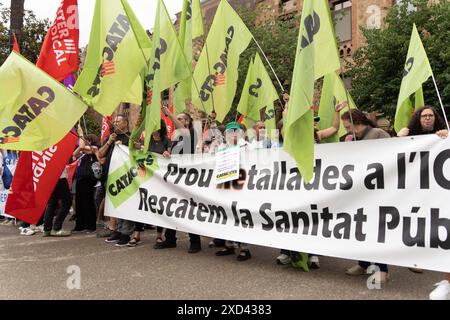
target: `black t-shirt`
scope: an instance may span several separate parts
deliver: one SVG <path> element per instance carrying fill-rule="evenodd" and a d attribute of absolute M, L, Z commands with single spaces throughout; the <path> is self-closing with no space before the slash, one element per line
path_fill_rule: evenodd
<path fill-rule="evenodd" d="M 106 160 L 104 166 L 103 164 L 102 177 L 102 182 L 105 186 L 107 181 L 110 164 L 115 144 L 111 144 L 108 149 L 106 156 Z M 130 133 L 128 132 L 125 134 L 118 134 L 116 139 L 116 143 L 117 141 L 121 141 L 122 145 L 127 146 L 128 146 Z M 106 141 L 102 144 L 102 148 L 108 141 L 109 139 L 109 135 L 105 140 Z"/>
<path fill-rule="evenodd" d="M 161 154 L 161 155 L 166 151 L 168 151 L 170 146 L 170 142 L 167 138 L 159 140 L 159 141 L 156 140 L 152 137 L 150 142 L 149 151 L 154 153 Z"/>

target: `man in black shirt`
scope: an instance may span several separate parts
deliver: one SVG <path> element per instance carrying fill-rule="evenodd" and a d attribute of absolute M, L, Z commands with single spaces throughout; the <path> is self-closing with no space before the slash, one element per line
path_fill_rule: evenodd
<path fill-rule="evenodd" d="M 103 195 L 105 197 L 108 176 L 110 164 L 115 145 L 120 144 L 128 146 L 129 142 L 130 133 L 128 129 L 129 125 L 126 116 L 122 115 L 117 115 L 113 123 L 112 132 L 106 141 L 99 150 L 98 154 L 98 158 L 102 160 L 103 166 L 102 177 L 101 182 L 104 190 Z M 104 240 L 108 243 L 116 243 L 116 246 L 125 246 L 130 240 L 130 236 L 133 232 L 134 228 L 134 222 L 121 219 L 117 219 L 111 218 L 110 223 L 110 227 L 113 231 L 108 239 Z M 115 226 L 117 222 L 117 227 Z"/>

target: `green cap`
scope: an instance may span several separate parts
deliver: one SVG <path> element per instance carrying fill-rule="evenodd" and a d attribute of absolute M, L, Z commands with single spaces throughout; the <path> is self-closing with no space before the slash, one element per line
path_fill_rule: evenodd
<path fill-rule="evenodd" d="M 241 129 L 240 125 L 236 122 L 231 122 L 227 124 L 225 128 L 225 130 L 234 129 Z"/>

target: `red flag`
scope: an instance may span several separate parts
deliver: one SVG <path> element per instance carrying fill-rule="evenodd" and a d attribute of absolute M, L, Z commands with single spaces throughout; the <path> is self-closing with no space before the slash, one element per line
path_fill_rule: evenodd
<path fill-rule="evenodd" d="M 63 80 L 69 73 L 74 73 L 78 70 L 79 56 L 79 38 L 78 15 L 78 9 L 77 0 L 63 0 L 57 11 L 57 16 L 54 22 L 50 27 L 45 38 L 37 64 L 37 66 L 59 81 Z"/>
<path fill-rule="evenodd" d="M 72 190 L 73 179 L 76 169 L 78 165 L 79 159 L 77 159 L 77 160 L 70 164 L 66 166 L 66 168 L 68 172 L 68 181 L 70 190 Z"/>
<path fill-rule="evenodd" d="M 17 34 L 13 33 L 13 51 L 20 54 L 20 48 L 18 44 L 17 37 L 16 39 L 16 35 Z"/>
<path fill-rule="evenodd" d="M 8 214 L 28 223 L 35 224 L 39 221 L 47 205 L 48 200 L 53 192 L 54 188 L 69 160 L 72 155 L 79 138 L 70 131 L 59 143 L 42 152 L 21 152 L 12 183 L 12 187 L 7 199 L 5 210 Z M 30 167 L 32 167 L 32 174 L 30 175 Z"/>
<path fill-rule="evenodd" d="M 101 143 L 103 144 L 106 138 L 109 136 L 110 132 L 110 125 L 112 120 L 112 116 L 107 116 L 102 119 L 101 136 Z"/>

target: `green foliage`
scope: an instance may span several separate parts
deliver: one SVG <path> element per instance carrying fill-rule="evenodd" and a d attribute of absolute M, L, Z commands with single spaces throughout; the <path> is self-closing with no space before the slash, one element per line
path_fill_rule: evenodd
<path fill-rule="evenodd" d="M 22 32 L 22 37 L 18 40 L 21 54 L 34 63 L 37 61 L 40 51 L 43 42 L 48 28 L 50 24 L 48 19 L 41 20 L 36 17 L 32 11 L 26 10 L 24 17 L 24 26 Z M 9 29 L 10 13 L 10 9 L 5 7 L 0 2 L 0 66 L 6 59 L 10 52 L 11 35 Z"/>
<path fill-rule="evenodd" d="M 399 92 L 413 25 L 415 23 L 417 27 L 432 67 L 444 104 L 450 107 L 450 2 L 442 1 L 433 4 L 426 0 L 404 0 L 401 5 L 396 5 L 389 9 L 383 29 L 371 29 L 361 28 L 366 41 L 365 45 L 356 50 L 354 57 L 354 64 L 347 66 L 351 68 L 348 74 L 352 77 L 352 95 L 359 108 L 369 111 L 382 111 L 391 119 L 395 114 L 398 96 Z M 436 92 L 431 79 L 423 85 L 425 103 L 440 108 Z M 407 9 L 412 4 L 418 9 L 413 11 Z"/>

